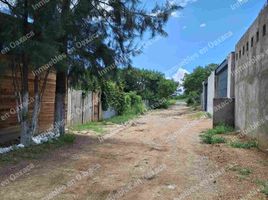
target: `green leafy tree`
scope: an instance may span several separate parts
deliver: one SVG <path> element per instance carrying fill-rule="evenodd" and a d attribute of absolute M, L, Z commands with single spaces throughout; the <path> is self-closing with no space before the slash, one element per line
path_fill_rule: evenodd
<path fill-rule="evenodd" d="M 124 88 L 125 92 L 135 91 L 135 92 L 145 100 L 149 100 L 150 105 L 151 104 L 156 104 L 154 103 L 165 98 L 166 99 L 168 98 L 176 91 L 177 85 L 173 80 L 167 80 L 164 75 L 164 74 L 154 71 L 142 69 L 132 68 L 134 67 L 129 67 L 124 69 L 123 69 L 120 76 L 121 76 L 120 80 L 124 83 Z"/>
<path fill-rule="evenodd" d="M 211 64 L 204 67 L 199 66 L 195 68 L 193 72 L 190 74 L 185 75 L 185 77 L 183 81 L 183 86 L 185 90 L 185 94 L 188 95 L 192 92 L 194 92 L 198 95 L 200 95 L 202 92 L 202 82 L 206 80 L 214 69 L 215 70 L 216 66 L 217 68 L 217 64 Z"/>
<path fill-rule="evenodd" d="M 61 51 L 67 55 L 71 67 L 80 66 L 86 70 L 90 69 L 96 77 L 100 69 L 107 67 L 114 63 L 117 65 L 130 62 L 130 57 L 137 54 L 140 50 L 136 46 L 136 40 L 142 38 L 146 31 L 150 31 L 152 38 L 159 34 L 165 37 L 166 33 L 163 28 L 172 12 L 178 9 L 179 7 L 168 2 L 162 6 L 157 5 L 150 11 L 141 8 L 141 1 L 131 0 L 124 1 L 120 0 L 111 0 L 107 1 L 95 0 L 90 1 L 86 0 L 74 1 L 76 0 L 63 0 L 57 2 L 60 9 L 57 20 L 60 21 L 62 29 L 62 35 L 58 38 L 61 45 Z M 60 67 L 57 70 L 56 96 L 55 103 L 55 126 L 59 124 L 59 132 L 64 135 L 64 115 L 65 111 L 64 107 L 66 92 L 66 84 L 68 68 Z M 76 47 L 72 52 L 68 51 L 70 46 L 74 47 L 77 41 L 82 41 L 89 37 L 96 36 L 96 39 L 91 43 L 85 45 L 78 49 Z"/>

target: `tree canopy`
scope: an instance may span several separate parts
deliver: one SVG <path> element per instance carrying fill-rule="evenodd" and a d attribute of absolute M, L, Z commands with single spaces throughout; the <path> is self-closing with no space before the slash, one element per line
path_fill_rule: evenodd
<path fill-rule="evenodd" d="M 202 82 L 206 80 L 208 78 L 212 71 L 214 71 L 218 65 L 216 64 L 210 64 L 206 66 L 205 67 L 199 66 L 195 68 L 191 74 L 186 74 L 184 79 L 183 82 L 183 86 L 185 90 L 185 94 L 190 94 L 190 92 L 196 92 L 197 94 L 201 94 L 202 92 Z"/>

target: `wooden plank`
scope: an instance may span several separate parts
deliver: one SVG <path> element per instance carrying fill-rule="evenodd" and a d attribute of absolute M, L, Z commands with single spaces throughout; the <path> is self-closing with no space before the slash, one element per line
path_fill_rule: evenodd
<path fill-rule="evenodd" d="M 16 109 L 16 105 L 12 77 L 10 72 L 6 72 L 5 74 L 1 75 L 0 96 L 0 135 L 2 135 L 0 138 L 0 144 L 3 140 L 4 135 L 6 135 L 6 138 L 9 138 L 8 134 L 13 136 L 19 134 L 19 126 L 16 113 L 11 114 L 10 111 L 12 109 Z M 41 106 L 40 117 L 39 124 L 40 130 L 44 131 L 48 128 L 53 124 L 54 118 L 54 103 L 55 99 L 56 79 L 56 74 L 52 71 L 49 75 L 45 92 L 43 98 Z M 29 89 L 30 97 L 34 98 L 33 97 L 34 89 L 34 76 L 30 72 L 29 77 Z M 32 113 L 33 103 L 29 105 L 30 113 Z M 1 116 L 8 116 L 7 119 L 3 120 L 2 121 Z M 11 129 L 13 131 L 7 131 Z M 43 83 L 41 81 L 40 85 Z"/>

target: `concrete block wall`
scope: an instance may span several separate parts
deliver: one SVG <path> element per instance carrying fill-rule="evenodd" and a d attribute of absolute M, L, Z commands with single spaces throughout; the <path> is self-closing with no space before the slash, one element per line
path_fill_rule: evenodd
<path fill-rule="evenodd" d="M 213 71 L 209 77 L 208 80 L 208 87 L 207 102 L 207 112 L 211 114 L 212 116 L 213 114 L 213 100 L 215 96 L 215 72 Z"/>
<path fill-rule="evenodd" d="M 232 75 L 235 70 L 235 54 L 236 53 L 232 52 L 228 55 L 227 59 L 228 65 L 228 74 L 227 91 L 227 98 L 234 98 L 235 94 L 235 77 Z"/>
<path fill-rule="evenodd" d="M 235 125 L 235 114 L 234 116 L 235 108 L 235 100 L 230 98 L 215 98 L 214 101 L 214 106 L 213 125 L 214 127 L 218 125 L 223 123 L 232 127 L 236 126 Z"/>
<path fill-rule="evenodd" d="M 236 45 L 236 68 L 233 74 L 235 78 L 235 95 L 236 99 L 235 108 L 235 122 L 236 128 L 241 130 L 248 135 L 254 138 L 258 139 L 261 148 L 267 150 L 268 148 L 268 8 L 266 5 L 262 10 L 254 22 Z"/>

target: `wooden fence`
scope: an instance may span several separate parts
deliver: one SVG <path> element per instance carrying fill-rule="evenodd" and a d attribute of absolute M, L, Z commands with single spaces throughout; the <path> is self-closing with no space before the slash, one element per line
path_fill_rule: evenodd
<path fill-rule="evenodd" d="M 12 76 L 10 72 L 6 72 L 0 76 L 0 143 L 2 143 L 18 138 L 20 133 L 20 128 L 17 117 L 17 109 L 22 106 L 16 106 L 16 99 L 13 85 L 13 81 Z M 53 123 L 54 119 L 54 107 L 55 95 L 56 81 L 56 77 L 55 73 L 50 73 L 47 82 L 47 86 L 43 98 L 41 106 L 40 117 L 39 124 L 38 124 L 40 132 L 44 131 L 50 128 Z M 32 112 L 34 101 L 34 76 L 31 72 L 29 75 L 29 93 L 30 91 L 29 105 L 30 113 Z"/>
<path fill-rule="evenodd" d="M 102 118 L 101 101 L 100 92 L 90 92 L 87 94 L 85 96 L 81 90 L 77 90 L 69 89 L 68 92 L 67 121 L 67 125 L 71 126 L 73 125 L 84 124 L 93 121 L 97 121 L 101 119 Z"/>

